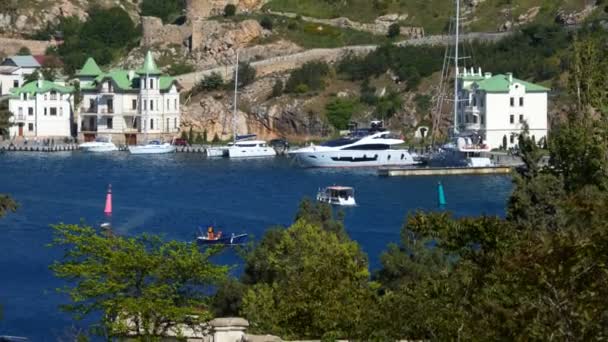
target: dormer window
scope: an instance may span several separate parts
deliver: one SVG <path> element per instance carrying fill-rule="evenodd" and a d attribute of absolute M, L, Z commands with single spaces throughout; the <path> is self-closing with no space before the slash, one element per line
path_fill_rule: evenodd
<path fill-rule="evenodd" d="M 151 79 L 149 81 L 149 87 L 150 89 L 154 89 L 154 81 L 155 80 Z"/>
<path fill-rule="evenodd" d="M 50 99 L 53 100 L 57 100 L 57 92 L 55 91 L 51 91 L 50 94 Z"/>

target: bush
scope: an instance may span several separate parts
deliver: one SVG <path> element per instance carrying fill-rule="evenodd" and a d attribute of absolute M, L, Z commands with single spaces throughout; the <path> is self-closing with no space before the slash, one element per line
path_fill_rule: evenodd
<path fill-rule="evenodd" d="M 254 82 L 256 74 L 256 70 L 247 62 L 241 62 L 240 64 L 239 62 L 238 73 L 238 85 L 239 87 L 243 87 L 248 85 Z M 234 85 L 234 81 L 230 83 L 232 83 L 232 85 Z"/>
<path fill-rule="evenodd" d="M 176 62 L 178 63 L 171 64 L 169 68 L 167 69 L 167 73 L 172 76 L 184 74 L 193 72 L 195 69 L 192 65 L 186 62 Z"/>
<path fill-rule="evenodd" d="M 162 19 L 164 23 L 167 23 L 179 16 L 186 7 L 185 0 L 144 0 L 141 4 L 141 16 L 153 16 Z"/>
<path fill-rule="evenodd" d="M 430 95 L 417 94 L 415 95 L 414 100 L 416 107 L 417 112 L 423 114 L 428 114 L 432 105 L 431 100 L 432 99 Z"/>
<path fill-rule="evenodd" d="M 400 32 L 400 25 L 396 23 L 394 23 L 389 26 L 387 35 L 388 35 L 389 38 L 393 38 L 399 36 Z"/>
<path fill-rule="evenodd" d="M 222 77 L 218 72 L 213 72 L 209 75 L 204 77 L 200 82 L 197 88 L 197 90 L 204 91 L 210 91 L 219 89 L 223 86 L 224 82 L 223 78 Z"/>
<path fill-rule="evenodd" d="M 24 46 L 22 46 L 17 53 L 17 55 L 31 55 L 31 52 L 28 47 Z"/>
<path fill-rule="evenodd" d="M 282 95 L 283 93 L 283 82 L 279 79 L 278 79 L 273 86 L 272 91 L 271 97 L 277 97 Z"/>
<path fill-rule="evenodd" d="M 305 84 L 300 84 L 295 88 L 295 92 L 299 94 L 307 93 L 309 91 L 309 87 Z"/>
<path fill-rule="evenodd" d="M 236 6 L 232 4 L 227 4 L 224 8 L 224 16 L 229 17 L 234 16 L 236 13 Z"/>
<path fill-rule="evenodd" d="M 326 104 L 326 116 L 331 125 L 338 129 L 347 129 L 353 112 L 356 110 L 358 104 L 355 100 L 349 99 L 338 98 Z"/>
<path fill-rule="evenodd" d="M 306 85 L 306 91 L 323 89 L 325 86 L 324 78 L 329 74 L 330 69 L 327 63 L 318 61 L 311 62 L 308 62 L 292 72 L 285 86 L 285 91 L 289 93 L 296 92 L 301 93 L 297 88 L 302 89 L 302 85 Z"/>
<path fill-rule="evenodd" d="M 271 30 L 273 29 L 273 22 L 271 18 L 266 16 L 265 16 L 260 20 L 260 24 L 264 29 Z"/>

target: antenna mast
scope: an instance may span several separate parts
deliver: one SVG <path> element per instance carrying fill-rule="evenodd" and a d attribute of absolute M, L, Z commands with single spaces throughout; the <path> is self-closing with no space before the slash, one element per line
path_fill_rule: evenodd
<path fill-rule="evenodd" d="M 454 136 L 458 133 L 457 121 L 458 115 L 458 107 L 459 103 L 458 96 L 458 70 L 459 48 L 459 25 L 460 16 L 459 18 L 460 6 L 460 0 L 456 0 L 455 33 L 455 45 L 454 68 L 454 118 L 453 122 L 454 126 Z"/>
<path fill-rule="evenodd" d="M 239 53 L 237 49 L 236 54 L 236 61 L 234 79 L 235 88 L 234 89 L 233 120 L 233 142 L 236 143 L 237 127 L 236 123 L 237 105 L 237 100 L 238 78 L 238 71 L 239 57 Z"/>

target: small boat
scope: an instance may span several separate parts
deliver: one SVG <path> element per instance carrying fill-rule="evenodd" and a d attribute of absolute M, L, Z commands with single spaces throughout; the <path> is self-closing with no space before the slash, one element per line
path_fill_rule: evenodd
<path fill-rule="evenodd" d="M 216 233 L 213 231 L 213 227 L 209 227 L 208 232 L 199 234 L 196 239 L 198 244 L 205 245 L 236 245 L 244 243 L 246 241 L 248 234 L 244 233 L 240 234 L 228 233 L 230 234 L 225 234 L 220 231 Z"/>
<path fill-rule="evenodd" d="M 96 141 L 86 142 L 79 145 L 79 149 L 80 149 L 86 152 L 106 152 L 117 151 L 118 149 L 115 144 L 111 142 L 111 138 L 109 137 L 98 137 L 94 140 Z"/>
<path fill-rule="evenodd" d="M 354 193 L 354 188 L 350 187 L 342 186 L 329 186 L 319 190 L 317 196 L 317 201 L 334 205 L 349 206 L 355 206 L 356 204 Z"/>
<path fill-rule="evenodd" d="M 169 143 L 162 143 L 158 140 L 154 140 L 144 145 L 129 146 L 128 149 L 131 154 L 153 154 L 172 153 L 176 151 L 176 147 Z"/>
<path fill-rule="evenodd" d="M 232 145 L 228 148 L 228 155 L 230 158 L 265 157 L 272 157 L 276 156 L 276 152 L 274 148 L 270 147 L 265 141 L 261 140 L 244 140 L 240 141 L 237 141 Z"/>

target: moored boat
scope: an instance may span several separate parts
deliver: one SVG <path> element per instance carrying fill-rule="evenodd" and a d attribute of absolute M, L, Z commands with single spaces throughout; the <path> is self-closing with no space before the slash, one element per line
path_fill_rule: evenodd
<path fill-rule="evenodd" d="M 169 143 L 162 143 L 157 140 L 155 140 L 143 145 L 129 146 L 128 149 L 131 154 L 155 154 L 172 153 L 176 151 L 176 147 Z"/>
<path fill-rule="evenodd" d="M 111 142 L 111 137 L 97 137 L 94 141 L 86 142 L 78 145 L 79 149 L 86 152 L 106 152 L 117 151 L 118 149 L 115 144 Z"/>
<path fill-rule="evenodd" d="M 196 240 L 198 244 L 205 245 L 235 245 L 244 243 L 247 239 L 248 234 L 244 233 L 238 234 L 231 233 L 225 234 L 220 231 L 215 232 L 213 227 L 209 227 L 207 233 L 202 233 L 197 236 Z"/>
<path fill-rule="evenodd" d="M 356 204 L 354 193 L 354 188 L 345 186 L 331 186 L 320 189 L 317 194 L 317 201 L 334 205 L 349 206 L 355 206 Z"/>

